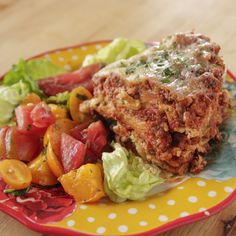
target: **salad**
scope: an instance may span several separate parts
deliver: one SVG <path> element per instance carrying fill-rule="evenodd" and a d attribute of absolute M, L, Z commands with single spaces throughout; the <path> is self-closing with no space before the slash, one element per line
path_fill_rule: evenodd
<path fill-rule="evenodd" d="M 131 151 L 116 143 L 110 130 L 111 122 L 97 115 L 91 115 L 88 111 L 81 109 L 83 102 L 93 98 L 93 86 L 92 79 L 93 75 L 106 65 L 120 59 L 126 59 L 145 50 L 146 46 L 143 42 L 121 38 L 117 38 L 93 55 L 88 55 L 78 70 L 69 72 L 53 64 L 49 61 L 36 59 L 28 61 L 20 59 L 4 77 L 0 85 L 0 176 L 7 185 L 4 192 L 8 194 L 22 195 L 28 192 L 31 186 L 44 187 L 54 187 L 60 184 L 66 193 L 72 196 L 79 203 L 96 202 L 105 197 L 109 197 L 113 202 L 122 202 L 128 200 L 139 200 L 145 198 L 156 186 L 162 186 L 166 178 L 158 167 L 146 163 Z"/>

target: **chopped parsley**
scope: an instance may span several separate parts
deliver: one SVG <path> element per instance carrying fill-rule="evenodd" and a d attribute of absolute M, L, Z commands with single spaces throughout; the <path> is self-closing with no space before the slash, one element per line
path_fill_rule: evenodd
<path fill-rule="evenodd" d="M 82 95 L 78 93 L 77 92 L 76 97 L 80 100 L 87 100 L 89 98 L 85 95 Z"/>
<path fill-rule="evenodd" d="M 169 67 L 168 67 L 164 69 L 163 72 L 163 76 L 168 77 L 174 76 L 175 74 L 174 70 Z"/>
<path fill-rule="evenodd" d="M 6 189 L 2 192 L 9 194 L 12 194 L 14 196 L 22 196 L 26 194 L 30 189 L 30 187 L 27 187 L 29 188 L 19 190 L 11 189 Z"/>
<path fill-rule="evenodd" d="M 170 79 L 166 79 L 168 78 L 160 80 L 162 83 L 170 83 Z"/>

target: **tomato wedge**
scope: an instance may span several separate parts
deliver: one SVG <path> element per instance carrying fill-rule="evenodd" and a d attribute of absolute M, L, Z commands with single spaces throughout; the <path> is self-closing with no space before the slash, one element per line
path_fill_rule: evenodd
<path fill-rule="evenodd" d="M 46 103 L 42 102 L 35 106 L 31 112 L 31 118 L 33 122 L 33 126 L 40 128 L 46 128 L 55 122 L 56 119 L 55 118 L 54 114 L 52 113 L 50 108 Z"/>
<path fill-rule="evenodd" d="M 8 129 L 8 127 L 3 127 L 5 128 L 0 128 L 0 160 L 3 159 L 7 158 L 6 157 L 6 148 L 5 141 L 6 133 Z"/>
<path fill-rule="evenodd" d="M 6 154 L 7 158 L 12 159 L 17 159 L 23 161 L 30 161 L 37 156 L 40 152 L 42 148 L 40 137 L 33 134 L 27 134 L 23 133 L 16 127 L 11 127 L 7 130 L 5 139 L 6 149 Z"/>
<path fill-rule="evenodd" d="M 87 129 L 90 123 L 88 120 L 87 122 L 85 122 L 76 126 L 72 129 L 71 129 L 69 134 L 74 138 L 84 143 L 86 143 L 86 141 L 85 137 L 83 137 L 82 131 L 86 129 L 86 127 Z"/>
<path fill-rule="evenodd" d="M 46 156 L 42 153 L 40 155 L 29 163 L 28 166 L 31 172 L 32 176 L 32 182 L 43 186 L 47 186 L 54 185 L 57 183 L 57 179 L 52 172 L 49 167 L 46 160 Z"/>
<path fill-rule="evenodd" d="M 102 171 L 99 165 L 95 164 L 88 164 L 81 166 L 79 169 L 70 171 L 69 173 L 65 174 L 58 179 L 61 183 L 63 187 L 66 192 L 74 197 L 77 202 L 82 203 L 91 202 L 95 202 L 105 196 L 105 194 L 103 186 L 103 180 Z"/>
<path fill-rule="evenodd" d="M 90 119 L 91 117 L 91 115 L 86 113 L 82 113 L 80 110 L 80 104 L 86 100 L 91 99 L 92 97 L 92 95 L 88 90 L 81 86 L 80 86 L 76 88 L 71 91 L 68 102 L 69 106 L 70 113 L 73 120 L 82 123 Z"/>
<path fill-rule="evenodd" d="M 74 169 L 76 169 L 80 167 L 84 162 L 86 152 L 86 148 L 84 144 L 70 136 L 70 135 L 63 133 L 61 136 L 61 158 L 62 164 L 66 173 Z"/>
<path fill-rule="evenodd" d="M 53 173 L 56 177 L 59 177 L 64 174 L 64 170 L 61 163 L 60 162 L 58 158 L 53 151 L 52 147 L 49 141 L 47 148 L 47 152 L 46 155 L 47 163 L 49 167 Z"/>
<path fill-rule="evenodd" d="M 75 88 L 79 86 L 83 86 L 89 90 L 91 93 L 93 90 L 93 86 L 92 77 L 95 73 L 101 69 L 101 64 L 93 64 L 86 67 L 84 67 L 76 71 L 69 73 L 48 78 L 49 79 L 38 80 L 38 84 L 40 88 L 46 95 L 51 96 L 66 91 L 71 91 Z"/>
<path fill-rule="evenodd" d="M 56 119 L 63 119 L 68 117 L 68 113 L 66 108 L 65 107 L 54 104 L 48 104 L 49 108 L 50 106 L 51 111 L 54 115 Z"/>
<path fill-rule="evenodd" d="M 62 133 L 66 133 L 69 134 L 70 130 L 76 126 L 77 124 L 76 122 L 69 119 L 60 119 L 58 120 L 48 128 L 44 137 L 44 148 L 48 143 L 50 141 L 52 148 L 56 156 L 60 158 L 61 156 L 61 135 Z"/>
<path fill-rule="evenodd" d="M 42 102 L 41 103 L 35 104 L 21 105 L 16 108 L 15 111 L 16 116 L 17 124 L 20 130 L 27 133 L 31 133 L 42 136 L 45 132 L 48 126 L 53 123 L 55 122 L 55 117 L 46 103 Z"/>
<path fill-rule="evenodd" d="M 91 124 L 90 124 L 86 131 L 87 135 L 87 137 L 86 144 L 88 152 L 87 153 L 88 157 L 94 161 L 99 158 L 100 158 L 102 153 L 108 142 L 108 134 L 106 129 L 101 121 L 98 121 Z"/>
<path fill-rule="evenodd" d="M 9 188 L 17 189 L 17 190 L 26 188 L 31 184 L 32 178 L 31 172 L 27 165 L 22 162 L 18 160 L 12 160 L 4 160 L 0 161 L 0 174 L 4 181 L 6 183 L 11 187 Z"/>

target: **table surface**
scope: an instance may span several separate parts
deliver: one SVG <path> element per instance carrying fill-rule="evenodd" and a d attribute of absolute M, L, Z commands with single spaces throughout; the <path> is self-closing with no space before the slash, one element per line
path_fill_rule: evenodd
<path fill-rule="evenodd" d="M 98 1 L 94 0 L 69 0 L 65 1 L 61 0 L 23 0 L 19 1 L 13 0 L 0 0 L 0 49 L 1 53 L 0 62 L 0 74 L 4 73 L 14 63 L 21 57 L 26 58 L 44 51 L 52 49 L 76 44 L 86 41 L 92 41 L 102 39 L 109 39 L 120 36 L 139 39 L 146 41 L 150 41 L 157 40 L 166 35 L 176 32 L 194 30 L 206 34 L 222 46 L 222 55 L 227 66 L 235 73 L 236 47 L 236 1 L 232 0 L 207 0 L 209 1 L 197 0 L 182 1 L 160 0 L 112 0 L 108 1 L 102 0 Z M 221 212 L 203 221 L 189 225 L 164 233 L 163 236 L 196 236 L 224 235 L 231 236 L 236 235 L 236 201 Z M 31 236 L 42 235 L 29 230 L 11 218 L 0 212 L 0 235 L 5 236 Z"/>

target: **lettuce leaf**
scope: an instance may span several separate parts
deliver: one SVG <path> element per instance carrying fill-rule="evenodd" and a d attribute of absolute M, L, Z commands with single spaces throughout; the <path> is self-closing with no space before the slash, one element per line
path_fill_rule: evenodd
<path fill-rule="evenodd" d="M 69 96 L 70 93 L 68 91 L 64 91 L 66 92 L 59 93 L 54 96 L 51 96 L 46 99 L 46 102 L 49 103 L 53 103 L 61 105 L 67 105 L 67 103 Z"/>
<path fill-rule="evenodd" d="M 16 105 L 18 105 L 23 98 L 30 92 L 30 90 L 29 86 L 21 81 L 11 86 L 0 86 L 0 125 L 5 124 L 9 122 L 12 116 Z"/>
<path fill-rule="evenodd" d="M 112 201 L 117 202 L 122 202 L 128 199 L 131 200 L 140 200 L 144 198 L 148 193 L 151 190 L 156 186 L 164 182 L 164 180 L 159 176 L 160 172 L 159 168 L 150 164 L 145 163 L 141 158 L 134 155 L 133 153 L 129 152 L 119 144 L 115 142 L 114 146 L 115 150 L 111 153 L 103 153 L 102 157 L 103 163 L 105 181 L 104 182 L 104 187 L 106 192 Z"/>
<path fill-rule="evenodd" d="M 109 44 L 105 47 L 101 49 L 95 54 L 86 56 L 82 65 L 83 66 L 87 66 L 91 64 L 100 62 L 101 63 L 108 64 L 120 59 L 126 59 L 141 52 L 145 50 L 145 45 L 143 42 L 136 40 L 129 40 L 125 38 L 116 38 Z"/>
<path fill-rule="evenodd" d="M 35 60 L 29 61 L 27 62 L 22 59 L 20 59 L 18 63 L 18 64 L 12 66 L 12 68 L 5 76 L 3 80 L 3 84 L 9 86 L 17 83 L 21 81 L 28 85 L 30 92 L 33 92 L 43 97 L 43 93 L 39 88 L 36 81 L 34 80 L 37 80 L 60 74 L 66 71 L 63 69 L 46 60 Z"/>
<path fill-rule="evenodd" d="M 27 94 L 33 92 L 43 97 L 44 95 L 42 91 L 38 87 L 36 80 L 56 75 L 65 72 L 64 70 L 48 61 L 44 60 L 34 60 L 26 62 L 22 59 L 20 59 L 17 65 L 13 65 L 12 69 L 6 74 L 0 87 L 0 125 L 5 125 L 12 121 L 11 120 L 15 108 L 24 98 Z"/>

